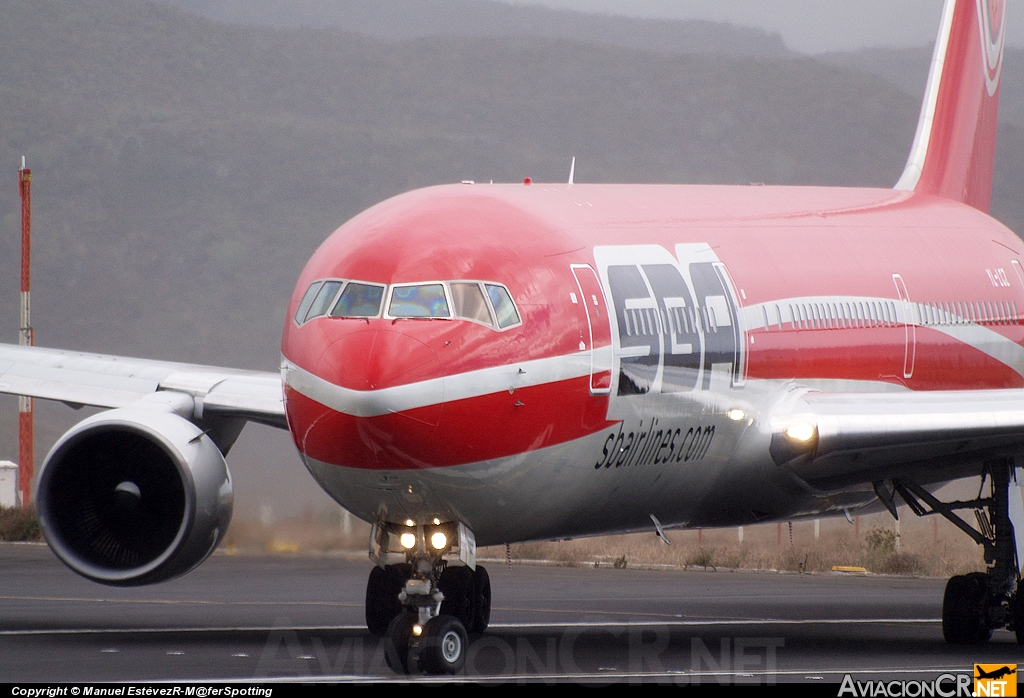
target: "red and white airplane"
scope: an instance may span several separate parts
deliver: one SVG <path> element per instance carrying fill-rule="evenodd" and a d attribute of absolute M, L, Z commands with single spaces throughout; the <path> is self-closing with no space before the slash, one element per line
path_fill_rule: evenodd
<path fill-rule="evenodd" d="M 233 492 L 224 457 L 247 419 L 288 429 L 311 475 L 340 505 L 373 524 L 366 614 L 369 628 L 393 640 L 392 666 L 400 671 L 456 672 L 464 659 L 467 634 L 487 628 L 490 582 L 474 558 L 477 545 L 672 528 L 730 526 L 840 514 L 871 505 L 946 516 L 983 546 L 989 572 L 951 578 L 944 599 L 943 630 L 950 643 L 980 643 L 1005 626 L 1024 642 L 1024 595 L 1017 592 L 1024 511 L 1015 460 L 1024 450 L 1024 242 L 988 215 L 1005 22 L 1002 0 L 946 0 L 916 137 L 905 171 L 894 189 L 738 186 L 524 184 L 437 186 L 382 201 L 342 226 L 313 255 L 299 278 L 284 325 L 281 375 L 9 346 L 0 347 L 0 392 L 113 408 L 75 425 L 53 448 L 38 477 L 37 508 L 48 543 L 69 568 L 100 583 L 125 585 L 153 583 L 186 573 L 210 554 L 228 526 Z M 943 503 L 930 494 L 940 482 L 980 474 L 990 487 L 974 501 Z M 983 524 L 975 530 L 955 512 L 975 508 Z"/>

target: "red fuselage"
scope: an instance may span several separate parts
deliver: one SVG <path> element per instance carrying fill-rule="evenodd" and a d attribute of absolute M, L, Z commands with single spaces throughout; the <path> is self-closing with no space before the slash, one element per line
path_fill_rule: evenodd
<path fill-rule="evenodd" d="M 457 467 L 478 486 L 489 467 L 508 474 L 518 467 L 543 477 L 525 464 L 561 446 L 566 467 L 601 468 L 619 423 L 639 420 L 654 448 L 643 455 L 644 463 L 685 462 L 687 431 L 719 429 L 704 455 L 725 473 L 741 451 L 721 421 L 731 401 L 755 416 L 784 383 L 850 391 L 1004 388 L 1024 385 L 1019 313 L 1024 311 L 1024 279 L 1020 274 L 1021 242 L 1009 230 L 977 209 L 939 197 L 892 190 L 807 187 L 535 184 L 531 185 L 453 185 L 413 191 L 376 205 L 339 228 L 314 254 L 297 282 L 282 340 L 287 413 L 295 443 L 320 481 L 341 503 L 368 518 L 395 507 L 340 486 L 341 478 L 324 481 L 324 468 L 392 475 L 403 488 L 402 472 Z M 461 280 L 495 282 L 508 288 L 522 323 L 503 331 L 470 320 L 392 318 L 384 311 L 372 318 L 319 318 L 300 324 L 292 319 L 307 288 L 321 278 L 388 284 Z M 405 503 L 401 515 L 428 515 L 459 494 L 434 480 L 421 508 Z M 694 521 L 692 510 L 666 515 L 680 525 Z M 711 276 L 718 291 L 700 290 Z M 790 501 L 772 510 L 803 506 Z M 580 527 L 596 533 L 602 523 Z"/>

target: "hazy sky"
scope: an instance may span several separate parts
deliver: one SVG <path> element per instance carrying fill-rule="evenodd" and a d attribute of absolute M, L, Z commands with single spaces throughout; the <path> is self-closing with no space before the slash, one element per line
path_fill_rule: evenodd
<path fill-rule="evenodd" d="M 790 49 L 808 53 L 852 49 L 870 46 L 920 46 L 934 41 L 943 0 L 716 0 L 712 2 L 705 0 L 503 0 L 515 4 L 537 4 L 566 9 L 637 16 L 691 19 L 700 18 L 760 28 L 779 33 Z M 1024 45 L 1024 8 L 1013 2 L 1008 2 L 1008 42 L 1016 46 Z"/>

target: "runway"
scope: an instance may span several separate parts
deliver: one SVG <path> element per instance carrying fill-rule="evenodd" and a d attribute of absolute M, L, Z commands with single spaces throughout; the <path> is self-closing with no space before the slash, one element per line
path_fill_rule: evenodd
<path fill-rule="evenodd" d="M 1022 652 L 1012 633 L 997 632 L 989 645 L 981 648 L 952 648 L 943 643 L 940 620 L 944 580 L 893 577 L 552 567 L 488 562 L 493 588 L 492 626 L 485 635 L 472 639 L 465 674 L 457 679 L 503 683 L 573 681 L 593 685 L 644 682 L 695 684 L 822 682 L 838 684 L 848 672 L 857 680 L 933 680 L 943 673 L 969 673 L 974 663 L 1016 663 Z M 88 582 L 66 569 L 44 545 L 0 544 L 0 682 L 187 681 L 398 681 L 385 662 L 383 644 L 363 626 L 363 596 L 371 562 L 361 558 L 216 555 L 190 574 L 166 584 L 137 588 L 111 588 Z"/>

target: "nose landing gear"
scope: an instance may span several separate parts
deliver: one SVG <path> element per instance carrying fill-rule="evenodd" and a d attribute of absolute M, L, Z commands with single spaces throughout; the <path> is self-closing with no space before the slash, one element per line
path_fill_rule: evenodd
<path fill-rule="evenodd" d="M 366 621 L 371 632 L 385 637 L 387 663 L 395 672 L 403 674 L 419 672 L 438 675 L 458 673 L 464 666 L 469 633 L 482 633 L 489 623 L 491 594 L 488 573 L 475 562 L 475 541 L 471 532 L 462 525 L 433 519 L 433 523 L 419 524 L 409 521 L 405 525 L 382 522 L 375 525 L 371 534 L 371 557 L 379 565 L 371 571 L 366 594 Z M 406 562 L 387 564 L 389 559 L 402 556 Z"/>
<path fill-rule="evenodd" d="M 1006 628 L 1015 632 L 1018 643 L 1024 644 L 1024 596 L 1020 583 L 1020 564 L 1022 556 L 1014 528 L 1024 536 L 1024 505 L 1017 480 L 1020 471 L 1015 468 L 1013 459 L 999 459 L 986 462 L 982 478 L 982 490 L 975 500 L 943 503 L 917 484 L 907 480 L 893 480 L 892 486 L 918 516 L 941 514 L 984 548 L 984 558 L 989 567 L 986 572 L 954 576 L 947 583 L 943 601 L 942 624 L 944 637 L 947 643 L 955 645 L 979 645 L 989 641 L 994 629 Z M 960 509 L 974 509 L 978 525 L 977 529 L 969 525 L 954 512 Z M 983 497 L 986 479 L 991 483 L 989 497 Z"/>

